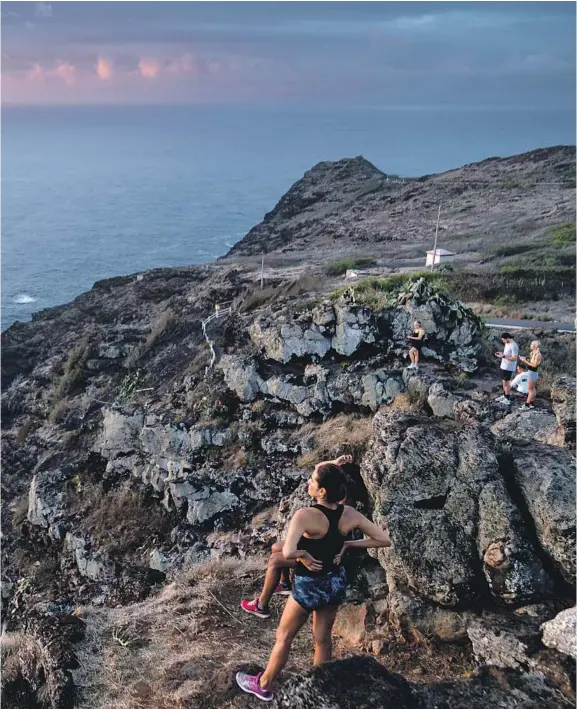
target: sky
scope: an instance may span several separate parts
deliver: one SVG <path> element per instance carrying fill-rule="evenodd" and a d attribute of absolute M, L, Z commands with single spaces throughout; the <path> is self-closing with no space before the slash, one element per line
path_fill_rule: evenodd
<path fill-rule="evenodd" d="M 71 2 L 2 2 L 2 103 L 7 104 L 231 104 L 411 107 L 455 106 L 463 109 L 520 107 L 574 110 L 575 101 L 575 2 Z"/>

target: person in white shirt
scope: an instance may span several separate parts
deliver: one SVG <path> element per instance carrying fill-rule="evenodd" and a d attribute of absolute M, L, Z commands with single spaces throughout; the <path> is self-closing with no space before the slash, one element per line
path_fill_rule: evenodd
<path fill-rule="evenodd" d="M 511 382 L 511 388 L 521 394 L 527 395 L 529 390 L 529 373 L 523 365 L 519 365 L 517 368 L 517 374 Z"/>
<path fill-rule="evenodd" d="M 503 395 L 496 400 L 505 403 L 510 403 L 511 384 L 515 374 L 519 352 L 518 346 L 514 341 L 510 333 L 504 331 L 501 335 L 501 339 L 504 345 L 503 352 L 496 352 L 496 357 L 501 360 L 500 366 L 500 370 L 503 389 Z"/>

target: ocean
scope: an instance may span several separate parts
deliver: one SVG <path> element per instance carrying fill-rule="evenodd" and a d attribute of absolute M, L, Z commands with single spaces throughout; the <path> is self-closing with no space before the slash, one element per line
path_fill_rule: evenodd
<path fill-rule="evenodd" d="M 90 288 L 96 280 L 152 268 L 207 263 L 222 255 L 269 211 L 287 189 L 318 161 L 363 155 L 383 171 L 404 176 L 418 176 L 448 169 L 493 156 L 506 156 L 544 146 L 575 143 L 575 112 L 547 110 L 393 108 L 276 109 L 225 107 L 132 107 L 2 107 L 2 184 L 1 207 L 2 253 L 2 330 L 16 320 L 27 321 L 34 311 L 66 302 Z"/>

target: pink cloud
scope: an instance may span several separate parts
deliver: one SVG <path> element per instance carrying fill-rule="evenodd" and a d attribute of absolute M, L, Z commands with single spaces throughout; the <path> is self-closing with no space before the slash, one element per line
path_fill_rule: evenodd
<path fill-rule="evenodd" d="M 99 57 L 96 64 L 96 72 L 99 78 L 103 81 L 108 81 L 112 79 L 114 72 L 114 65 L 112 60 L 103 57 Z"/>
<path fill-rule="evenodd" d="M 35 63 L 32 68 L 28 71 L 26 76 L 27 80 L 32 81 L 41 81 L 46 77 L 46 73 L 43 67 L 39 64 Z"/>
<path fill-rule="evenodd" d="M 143 77 L 147 79 L 151 79 L 155 78 L 159 75 L 160 71 L 160 65 L 157 59 L 151 58 L 141 58 L 138 65 L 140 73 Z"/>
<path fill-rule="evenodd" d="M 167 71 L 172 74 L 194 74 L 198 73 L 198 67 L 193 56 L 190 54 L 185 54 L 172 62 L 167 67 Z"/>
<path fill-rule="evenodd" d="M 64 62 L 60 62 L 54 71 L 54 75 L 58 77 L 64 81 L 68 86 L 72 86 L 76 80 L 76 70 L 74 66 L 68 63 Z"/>

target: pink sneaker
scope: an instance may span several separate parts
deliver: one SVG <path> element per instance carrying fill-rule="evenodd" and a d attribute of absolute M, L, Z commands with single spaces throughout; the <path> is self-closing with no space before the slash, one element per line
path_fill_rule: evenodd
<path fill-rule="evenodd" d="M 265 619 L 271 617 L 268 609 L 263 608 L 259 605 L 258 598 L 252 601 L 242 600 L 240 605 L 243 610 L 248 613 Z"/>
<path fill-rule="evenodd" d="M 281 582 L 282 583 L 279 583 L 274 591 L 274 595 L 289 596 L 291 595 L 291 588 L 287 586 Z"/>
<path fill-rule="evenodd" d="M 256 675 L 249 675 L 243 672 L 238 672 L 236 675 L 236 681 L 241 690 L 254 695 L 258 698 L 264 701 L 272 701 L 274 698 L 274 693 L 271 691 L 262 689 L 260 685 L 260 679 L 262 675 L 262 672 Z"/>

